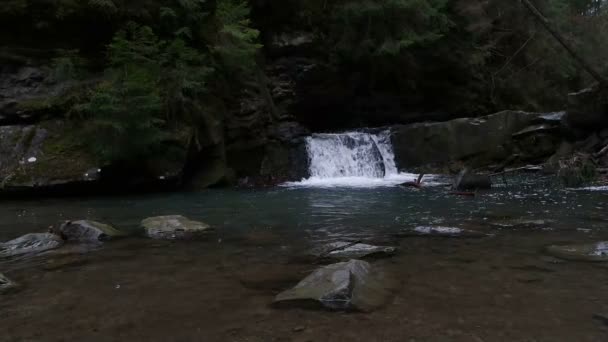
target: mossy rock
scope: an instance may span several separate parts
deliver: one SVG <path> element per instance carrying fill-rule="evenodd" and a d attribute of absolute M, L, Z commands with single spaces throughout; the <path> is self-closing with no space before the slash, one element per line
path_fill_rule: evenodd
<path fill-rule="evenodd" d="M 190 239 L 203 236 L 207 233 L 213 230 L 208 224 L 201 222 L 192 220 L 180 215 L 171 215 L 167 216 L 162 216 L 152 217 L 142 220 L 141 225 L 145 231 L 146 235 L 151 238 L 156 239 L 179 240 Z"/>
<path fill-rule="evenodd" d="M 104 241 L 126 236 L 127 234 L 107 224 L 88 220 L 80 220 L 78 221 L 67 221 L 62 224 L 59 229 L 59 233 L 68 241 L 90 242 Z"/>
<path fill-rule="evenodd" d="M 22 126 L 6 126 L 0 127 L 0 188 L 41 187 L 72 182 L 88 181 L 88 170 L 97 169 L 95 158 L 88 153 L 75 137 L 70 134 L 71 128 L 59 122 L 45 122 L 38 125 Z"/>

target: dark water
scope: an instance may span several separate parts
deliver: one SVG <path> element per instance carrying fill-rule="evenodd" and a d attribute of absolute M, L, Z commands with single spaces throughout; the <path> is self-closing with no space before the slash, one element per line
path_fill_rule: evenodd
<path fill-rule="evenodd" d="M 111 223 L 119 228 L 135 231 L 141 218 L 166 214 L 180 214 L 212 224 L 218 231 L 205 241 L 176 243 L 153 241 L 138 237 L 108 243 L 92 252 L 37 257 L 33 259 L 0 261 L 0 270 L 24 285 L 20 292 L 0 297 L 0 341 L 63 341 L 80 340 L 119 341 L 560 341 L 608 341 L 606 326 L 593 315 L 608 313 L 608 269 L 602 264 L 563 262 L 542 253 L 546 245 L 608 239 L 607 192 L 570 191 L 557 187 L 552 180 L 532 175 L 509 179 L 506 184 L 472 198 L 449 195 L 442 186 L 417 190 L 394 187 L 370 188 L 276 188 L 268 190 L 211 190 L 199 192 L 111 198 L 49 199 L 0 203 L 0 240 L 7 240 L 29 232 L 42 231 L 61 220 L 86 218 Z M 301 310 L 280 310 L 270 307 L 273 296 L 301 279 L 318 265 L 294 262 L 294 258 L 311 246 L 338 239 L 356 239 L 399 246 L 401 252 L 395 257 L 374 262 L 395 276 L 400 285 L 389 305 L 372 313 L 350 314 Z M 454 226 L 489 232 L 493 237 L 472 240 L 460 239 L 396 238 L 396 231 L 418 225 Z M 546 220 L 545 227 L 516 229 L 496 224 L 520 219 Z"/>

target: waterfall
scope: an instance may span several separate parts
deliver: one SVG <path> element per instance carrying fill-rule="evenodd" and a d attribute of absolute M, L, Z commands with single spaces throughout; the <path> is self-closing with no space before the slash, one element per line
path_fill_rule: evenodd
<path fill-rule="evenodd" d="M 367 133 L 351 132 L 340 134 L 316 134 L 307 138 L 307 150 L 310 161 L 310 177 L 324 178 L 357 177 L 382 178 L 391 173 L 396 173 L 396 169 L 389 134 L 385 132 L 376 135 Z"/>
<path fill-rule="evenodd" d="M 299 182 L 287 184 L 294 186 L 373 186 L 394 185 L 409 180 L 414 179 L 414 175 L 398 172 L 395 162 L 389 130 L 376 133 L 350 132 L 335 134 L 314 134 L 306 139 L 306 148 L 309 160 L 309 170 L 310 178 Z"/>

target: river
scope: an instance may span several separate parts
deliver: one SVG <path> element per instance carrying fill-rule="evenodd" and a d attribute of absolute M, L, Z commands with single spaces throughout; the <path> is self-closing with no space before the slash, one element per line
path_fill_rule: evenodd
<path fill-rule="evenodd" d="M 370 169 L 376 176 L 353 174 L 320 177 L 263 190 L 211 189 L 206 191 L 123 197 L 103 197 L 6 201 L 0 202 L 0 242 L 31 232 L 38 232 L 67 219 L 91 219 L 111 224 L 134 235 L 89 249 L 44 256 L 0 260 L 0 270 L 23 285 L 22 291 L 0 297 L 0 340 L 9 341 L 460 341 L 608 341 L 607 323 L 593 317 L 608 314 L 608 269 L 606 264 L 564 261 L 547 255 L 544 250 L 547 245 L 608 240 L 608 195 L 603 191 L 564 189 L 551 177 L 525 173 L 495 181 L 494 188 L 471 197 L 450 196 L 444 177 L 429 176 L 422 189 L 402 188 L 394 184 L 415 176 L 401 173 L 387 174 L 387 158 L 380 153 L 385 169 Z M 399 247 L 395 257 L 372 261 L 375 267 L 382 268 L 398 282 L 389 304 L 370 313 L 350 313 L 297 309 L 278 309 L 271 306 L 275 294 L 292 286 L 320 265 L 300 260 L 300 256 L 315 246 L 336 240 L 355 240 Z M 216 231 L 203 240 L 175 242 L 150 240 L 139 235 L 138 224 L 145 217 L 175 213 L 209 223 Z M 423 225 L 469 228 L 489 235 L 481 239 L 412 237 L 399 237 L 401 230 Z M 540 222 L 532 226 L 519 226 L 512 223 L 526 220 Z"/>

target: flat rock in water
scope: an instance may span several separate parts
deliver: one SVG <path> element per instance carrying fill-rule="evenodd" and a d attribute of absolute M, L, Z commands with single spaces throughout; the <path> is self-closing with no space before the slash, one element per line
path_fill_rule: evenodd
<path fill-rule="evenodd" d="M 340 241 L 327 244 L 313 250 L 311 253 L 314 256 L 322 258 L 351 259 L 356 259 L 366 257 L 386 257 L 394 255 L 397 251 L 397 247 L 383 246 L 378 246 L 361 243 L 356 243 Z"/>
<path fill-rule="evenodd" d="M 455 227 L 435 226 L 419 226 L 414 228 L 402 230 L 396 234 L 401 237 L 415 236 L 434 237 L 444 237 L 467 238 L 479 238 L 488 236 L 487 234 L 480 232 L 472 230 L 463 229 Z"/>
<path fill-rule="evenodd" d="M 277 295 L 274 301 L 275 305 L 287 306 L 291 305 L 298 306 L 307 306 L 311 304 L 333 310 L 351 310 L 370 311 L 386 303 L 391 293 L 391 284 L 384 275 L 376 270 L 367 262 L 359 260 L 349 260 L 351 261 L 332 264 L 318 269 L 301 281 L 293 288 Z"/>
<path fill-rule="evenodd" d="M 180 215 L 171 215 L 169 216 L 164 216 L 152 217 L 145 219 L 141 222 L 142 227 L 144 228 L 147 236 L 156 239 L 167 239 L 171 240 L 180 239 L 191 239 L 213 230 L 208 224 L 202 222 L 194 221 Z"/>
<path fill-rule="evenodd" d="M 15 282 L 6 277 L 4 274 L 0 273 L 0 294 L 8 293 L 9 292 L 15 290 L 19 288 L 19 285 Z"/>
<path fill-rule="evenodd" d="M 125 236 L 126 234 L 109 225 L 95 221 L 83 220 L 77 221 L 66 221 L 60 226 L 59 231 L 62 236 L 69 241 L 88 242 L 95 242 L 108 240 L 113 238 Z"/>
<path fill-rule="evenodd" d="M 57 248 L 63 245 L 63 240 L 58 235 L 49 233 L 32 233 L 4 243 L 0 243 L 0 256 L 7 257 L 16 256 L 26 254 L 34 254 L 43 252 Z"/>
<path fill-rule="evenodd" d="M 608 241 L 598 242 L 585 244 L 563 245 L 553 245 L 546 248 L 547 253 L 555 257 L 567 260 L 582 261 L 599 262 L 608 261 Z"/>
<path fill-rule="evenodd" d="M 489 224 L 494 227 L 504 229 L 504 228 L 513 229 L 535 229 L 548 228 L 550 223 L 553 221 L 544 220 L 524 219 L 512 219 L 510 220 L 505 220 L 501 221 L 491 222 Z"/>

